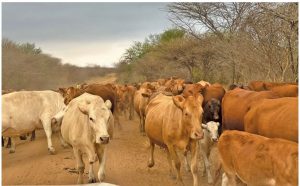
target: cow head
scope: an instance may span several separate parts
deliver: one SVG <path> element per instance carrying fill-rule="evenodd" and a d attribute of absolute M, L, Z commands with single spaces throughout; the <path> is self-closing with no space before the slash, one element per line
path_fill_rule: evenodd
<path fill-rule="evenodd" d="M 218 131 L 220 125 L 219 122 L 209 121 L 211 122 L 205 123 L 207 124 L 202 124 L 202 128 L 206 130 L 208 132 L 205 134 L 208 134 L 210 139 L 215 142 L 218 141 L 219 136 Z"/>
<path fill-rule="evenodd" d="M 216 121 L 220 119 L 220 114 L 221 104 L 219 100 L 213 98 L 207 102 L 204 108 L 204 112 L 207 117 L 208 115 L 208 118 L 214 121 Z"/>
<path fill-rule="evenodd" d="M 187 132 L 192 139 L 202 139 L 203 137 L 203 132 L 201 127 L 200 122 L 202 119 L 203 110 L 201 104 L 202 106 L 203 99 L 202 95 L 196 96 L 190 96 L 186 98 L 180 95 L 176 96 L 173 96 L 173 101 L 176 106 L 180 109 L 182 110 L 182 125 L 184 128 L 183 130 L 187 131 Z"/>
<path fill-rule="evenodd" d="M 181 94 L 185 97 L 192 96 L 197 96 L 197 95 L 202 93 L 202 91 L 206 88 L 200 84 L 186 84 L 184 87 L 183 93 Z"/>
<path fill-rule="evenodd" d="M 87 115 L 88 121 L 88 125 L 92 128 L 93 132 L 93 134 L 95 137 L 95 142 L 99 144 L 107 144 L 109 141 L 108 127 L 111 114 L 110 108 L 111 110 L 112 103 L 108 100 L 104 102 L 101 98 L 98 97 L 92 100 L 86 100 L 78 105 L 79 110 L 84 114 Z"/>
<path fill-rule="evenodd" d="M 76 97 L 82 94 L 82 89 L 77 88 L 73 87 L 69 87 L 68 89 L 67 87 L 65 93 L 63 97 L 64 97 L 64 102 L 66 105 L 69 104 L 70 101 Z"/>

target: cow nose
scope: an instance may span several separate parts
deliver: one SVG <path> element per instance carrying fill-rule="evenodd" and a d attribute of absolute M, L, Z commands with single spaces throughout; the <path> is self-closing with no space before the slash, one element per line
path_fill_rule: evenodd
<path fill-rule="evenodd" d="M 213 141 L 216 142 L 218 141 L 218 138 L 212 138 Z"/>
<path fill-rule="evenodd" d="M 109 137 L 103 137 L 105 136 L 101 137 L 100 136 L 100 140 L 102 144 L 107 144 L 109 141 Z"/>

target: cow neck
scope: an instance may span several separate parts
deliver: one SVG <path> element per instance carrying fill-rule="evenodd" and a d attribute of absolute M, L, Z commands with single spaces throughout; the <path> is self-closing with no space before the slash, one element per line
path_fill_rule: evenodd
<path fill-rule="evenodd" d="M 179 122 L 179 129 L 178 133 L 180 137 L 179 139 L 186 141 L 187 142 L 185 143 L 189 143 L 189 139 L 190 137 L 189 132 L 187 128 L 186 126 L 185 128 L 185 124 L 183 120 L 183 111 L 181 110 L 182 109 L 176 108 L 180 110 L 181 118 Z M 186 145 L 188 144 L 184 144 Z"/>

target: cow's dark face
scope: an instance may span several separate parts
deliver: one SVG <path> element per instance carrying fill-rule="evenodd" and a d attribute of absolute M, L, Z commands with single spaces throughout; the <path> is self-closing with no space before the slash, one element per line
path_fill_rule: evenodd
<path fill-rule="evenodd" d="M 219 100 L 215 99 L 211 99 L 207 104 L 208 104 L 208 110 L 209 114 L 214 121 L 216 121 L 220 119 L 220 111 L 221 105 Z"/>

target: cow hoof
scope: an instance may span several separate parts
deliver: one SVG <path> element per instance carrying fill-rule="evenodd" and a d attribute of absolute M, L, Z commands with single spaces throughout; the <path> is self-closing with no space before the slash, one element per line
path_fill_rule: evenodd
<path fill-rule="evenodd" d="M 9 152 L 10 153 L 15 153 L 15 150 L 14 149 L 10 149 Z"/>
<path fill-rule="evenodd" d="M 102 182 L 105 178 L 105 174 L 104 173 L 99 176 L 99 181 Z"/>
<path fill-rule="evenodd" d="M 154 166 L 154 162 L 148 162 L 148 167 L 150 168 Z"/>
<path fill-rule="evenodd" d="M 88 181 L 88 183 L 96 183 L 96 178 L 90 178 Z"/>
<path fill-rule="evenodd" d="M 55 155 L 55 149 L 53 148 L 49 149 L 48 147 L 48 153 L 51 155 Z"/>

